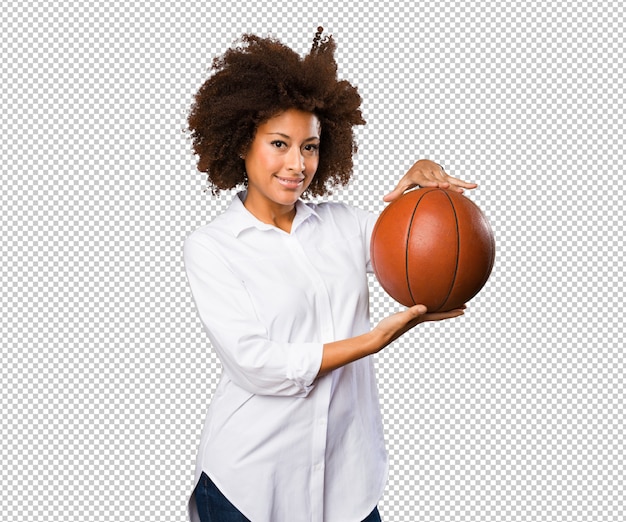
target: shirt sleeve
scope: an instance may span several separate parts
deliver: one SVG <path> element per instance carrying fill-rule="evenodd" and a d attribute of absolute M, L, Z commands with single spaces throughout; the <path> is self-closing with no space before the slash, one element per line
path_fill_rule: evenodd
<path fill-rule="evenodd" d="M 198 313 L 211 342 L 223 366 L 223 370 L 234 383 L 251 393 L 263 395 L 296 396 L 306 396 L 312 389 L 322 361 L 323 343 L 317 342 L 294 343 L 276 342 L 269 338 L 267 329 L 259 319 L 244 284 L 221 257 L 206 243 L 195 240 L 191 235 L 184 243 L 184 260 L 187 276 Z"/>

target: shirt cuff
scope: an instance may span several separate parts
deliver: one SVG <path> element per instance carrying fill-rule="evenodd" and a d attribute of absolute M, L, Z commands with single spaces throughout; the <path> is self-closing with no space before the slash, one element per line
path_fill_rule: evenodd
<path fill-rule="evenodd" d="M 288 379 L 296 383 L 307 393 L 311 390 L 321 367 L 323 352 L 323 343 L 304 343 L 298 345 L 298 350 L 289 350 Z"/>

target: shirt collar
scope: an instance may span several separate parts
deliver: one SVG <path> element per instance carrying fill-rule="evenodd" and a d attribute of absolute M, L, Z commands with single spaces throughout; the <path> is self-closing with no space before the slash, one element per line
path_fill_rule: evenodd
<path fill-rule="evenodd" d="M 233 198 L 229 207 L 226 211 L 228 215 L 228 225 L 233 235 L 237 237 L 244 231 L 251 228 L 255 228 L 259 230 L 278 230 L 275 226 L 262 222 L 246 209 L 243 203 L 247 192 L 244 190 L 236 194 Z M 296 215 L 292 227 L 292 233 L 296 230 L 300 224 L 312 217 L 322 220 L 320 216 L 312 206 L 306 204 L 299 199 L 296 203 Z"/>

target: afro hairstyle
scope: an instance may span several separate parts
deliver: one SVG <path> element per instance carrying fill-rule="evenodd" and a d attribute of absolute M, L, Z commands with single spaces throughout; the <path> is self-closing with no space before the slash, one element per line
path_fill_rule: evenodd
<path fill-rule="evenodd" d="M 352 126 L 366 124 L 359 107 L 362 101 L 357 89 L 347 81 L 337 79 L 337 66 L 334 56 L 336 45 L 331 35 L 322 38 L 323 28 L 319 27 L 309 53 L 303 57 L 275 39 L 247 34 L 234 46 L 212 61 L 213 73 L 198 90 L 188 116 L 188 128 L 194 151 L 197 157 L 197 169 L 206 174 L 213 194 L 245 184 L 246 180 L 243 156 L 249 148 L 259 125 L 289 109 L 296 109 L 316 114 L 321 126 L 321 133 L 318 169 L 304 197 L 329 195 L 333 187 L 346 185 L 352 175 L 353 165 L 352 157 L 357 149 Z"/>

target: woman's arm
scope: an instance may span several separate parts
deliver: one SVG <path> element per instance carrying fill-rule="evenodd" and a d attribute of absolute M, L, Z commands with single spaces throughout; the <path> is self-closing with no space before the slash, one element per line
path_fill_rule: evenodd
<path fill-rule="evenodd" d="M 304 397 L 312 390 L 321 362 L 323 350 L 323 342 L 280 342 L 270 338 L 265 324 L 260 320 L 245 285 L 233 271 L 225 259 L 218 253 L 219 249 L 212 239 L 200 239 L 196 233 L 185 240 L 184 251 L 185 268 L 198 313 L 211 343 L 220 360 L 224 371 L 233 382 L 250 393 L 262 395 L 299 396 Z"/>
<path fill-rule="evenodd" d="M 465 307 L 447 312 L 435 313 L 428 313 L 425 306 L 419 304 L 385 318 L 372 330 L 364 334 L 352 338 L 324 344 L 321 365 L 318 376 L 323 375 L 335 369 L 372 354 L 377 353 L 403 334 L 418 324 L 428 321 L 436 321 L 453 318 L 463 315 Z M 390 202 L 398 198 L 406 191 L 416 187 L 436 187 L 456 190 L 461 193 L 465 189 L 472 189 L 478 186 L 474 183 L 470 183 L 448 175 L 442 166 L 430 160 L 423 159 L 416 162 L 401 179 L 394 190 L 384 197 L 385 201 Z"/>
<path fill-rule="evenodd" d="M 405 310 L 384 318 L 377 326 L 367 333 L 351 338 L 324 344 L 321 366 L 317 377 L 321 376 L 333 370 L 367 356 L 378 352 L 402 335 L 420 323 L 428 321 L 437 321 L 457 317 L 464 314 L 464 307 L 446 312 L 428 313 L 425 306 L 419 304 Z"/>

